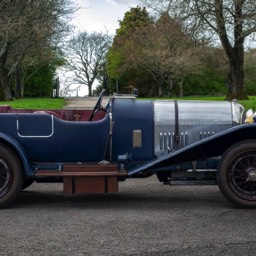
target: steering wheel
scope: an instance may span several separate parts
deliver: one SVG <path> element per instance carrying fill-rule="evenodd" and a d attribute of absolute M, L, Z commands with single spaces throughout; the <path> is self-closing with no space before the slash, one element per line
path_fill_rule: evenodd
<path fill-rule="evenodd" d="M 98 111 L 99 110 L 103 109 L 103 107 L 101 103 L 102 103 L 103 98 L 105 91 L 105 89 L 103 89 L 100 94 L 95 105 L 89 118 L 89 121 L 92 121 L 93 118 Z"/>

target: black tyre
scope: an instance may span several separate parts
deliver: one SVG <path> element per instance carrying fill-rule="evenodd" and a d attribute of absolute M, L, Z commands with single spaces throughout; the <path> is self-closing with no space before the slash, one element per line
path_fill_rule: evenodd
<path fill-rule="evenodd" d="M 223 195 L 232 203 L 237 206 L 241 207 L 252 208 L 256 208 L 256 140 L 247 140 L 235 144 L 226 151 L 221 158 L 218 168 L 217 173 L 217 180 L 219 188 Z"/>
<path fill-rule="evenodd" d="M 6 145 L 0 144 L 0 208 L 4 208 L 10 204 L 18 195 L 21 189 L 23 181 L 23 173 L 21 164 L 19 159 L 14 151 Z"/>

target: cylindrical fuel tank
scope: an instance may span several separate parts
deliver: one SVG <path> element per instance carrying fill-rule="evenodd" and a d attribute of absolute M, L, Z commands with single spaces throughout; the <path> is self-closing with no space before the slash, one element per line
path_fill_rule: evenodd
<path fill-rule="evenodd" d="M 180 101 L 170 100 L 162 101 L 154 101 L 154 139 L 155 155 L 158 156 L 174 151 L 222 131 L 239 124 L 242 122 L 242 117 L 244 109 L 242 106 L 235 101 L 231 102 L 217 101 Z"/>

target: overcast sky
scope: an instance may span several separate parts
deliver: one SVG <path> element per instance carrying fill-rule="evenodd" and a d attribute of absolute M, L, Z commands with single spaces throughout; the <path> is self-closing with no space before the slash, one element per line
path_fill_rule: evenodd
<path fill-rule="evenodd" d="M 94 31 L 99 32 L 109 33 L 111 35 L 115 34 L 116 30 L 119 26 L 118 20 L 122 20 L 125 12 L 129 11 L 130 7 L 135 7 L 139 4 L 139 0 L 73 0 L 81 9 L 74 15 L 74 19 L 71 21 L 77 28 L 77 32 L 81 31 L 94 32 Z M 69 96 L 83 96 L 88 94 L 88 90 L 86 86 L 81 86 L 81 89 L 76 90 L 77 86 L 76 84 L 70 85 L 70 89 L 74 89 L 73 93 L 70 93 Z M 59 74 L 61 82 L 61 86 L 63 86 L 67 77 L 72 76 L 70 73 L 60 69 Z M 93 87 L 94 90 L 97 83 L 96 81 Z"/>
<path fill-rule="evenodd" d="M 76 14 L 74 19 L 72 23 L 77 27 L 78 27 L 80 31 L 86 31 L 90 32 L 95 31 L 109 32 L 110 34 L 114 34 L 116 30 L 119 26 L 118 20 L 122 20 L 126 11 L 128 11 L 132 7 L 138 6 L 139 0 L 73 0 L 77 5 L 81 7 L 81 8 Z"/>

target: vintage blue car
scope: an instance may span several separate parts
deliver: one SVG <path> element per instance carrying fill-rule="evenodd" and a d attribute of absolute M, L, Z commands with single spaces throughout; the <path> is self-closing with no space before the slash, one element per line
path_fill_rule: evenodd
<path fill-rule="evenodd" d="M 12 109 L 8 106 L 0 106 L 0 208 L 6 207 L 16 198 L 20 191 L 34 182 L 63 182 L 63 189 L 65 193 L 79 193 L 90 192 L 110 193 L 118 191 L 118 182 L 137 177 L 144 178 L 155 175 L 162 184 L 174 185 L 218 185 L 224 196 L 232 203 L 241 207 L 256 207 L 256 124 L 243 124 L 243 107 L 235 101 L 228 102 L 158 100 L 137 100 L 132 97 L 118 95 L 111 97 L 105 107 L 101 106 L 104 92 L 102 91 L 93 110 L 71 110 L 37 111 Z"/>

